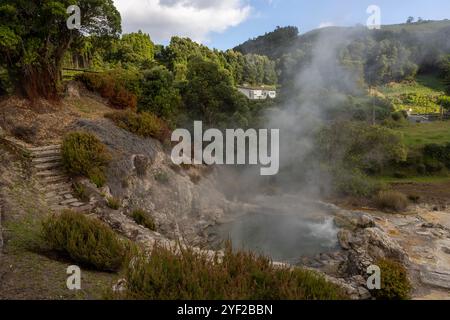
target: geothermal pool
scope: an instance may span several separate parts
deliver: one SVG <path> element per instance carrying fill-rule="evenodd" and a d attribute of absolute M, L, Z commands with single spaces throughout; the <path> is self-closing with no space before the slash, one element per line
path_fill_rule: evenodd
<path fill-rule="evenodd" d="M 338 248 L 337 233 L 338 231 L 334 224 L 334 220 L 330 215 L 322 214 L 319 217 L 310 215 L 308 218 L 303 214 L 288 214 L 269 212 L 257 213 L 249 213 L 231 222 L 215 227 L 214 232 L 217 238 L 216 243 L 231 240 L 235 249 L 239 249 L 251 251 L 271 257 L 275 261 L 295 264 L 301 257 L 308 256 L 312 256 L 322 253 L 331 252 Z"/>

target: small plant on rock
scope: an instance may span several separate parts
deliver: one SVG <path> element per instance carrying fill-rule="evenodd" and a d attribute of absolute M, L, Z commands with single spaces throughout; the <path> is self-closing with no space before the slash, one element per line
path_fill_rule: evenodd
<path fill-rule="evenodd" d="M 121 207 L 121 204 L 119 199 L 112 197 L 108 197 L 106 201 L 107 201 L 107 205 L 110 209 L 117 210 Z"/>
<path fill-rule="evenodd" d="M 134 210 L 132 214 L 132 217 L 136 223 L 152 231 L 156 231 L 156 225 L 153 218 L 146 212 L 143 210 L 137 209 L 139 210 Z"/>
<path fill-rule="evenodd" d="M 374 290 L 371 292 L 373 296 L 379 300 L 406 300 L 410 299 L 410 293 L 412 289 L 410 281 L 408 277 L 407 271 L 403 265 L 398 262 L 388 259 L 380 259 L 376 264 L 380 267 L 381 271 L 381 290 Z"/>

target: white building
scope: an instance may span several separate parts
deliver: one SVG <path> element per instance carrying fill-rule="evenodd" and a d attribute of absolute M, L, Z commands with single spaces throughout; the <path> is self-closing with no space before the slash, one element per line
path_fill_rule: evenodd
<path fill-rule="evenodd" d="M 245 87 L 240 87 L 236 88 L 249 99 L 252 100 L 264 100 L 268 98 L 275 99 L 277 96 L 276 90 L 263 87 L 259 88 Z"/>

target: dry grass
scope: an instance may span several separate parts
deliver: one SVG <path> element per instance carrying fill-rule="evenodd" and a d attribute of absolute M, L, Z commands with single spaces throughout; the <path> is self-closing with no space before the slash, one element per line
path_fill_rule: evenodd
<path fill-rule="evenodd" d="M 375 198 L 375 202 L 377 207 L 382 210 L 387 210 L 397 212 L 401 212 L 406 210 L 409 204 L 409 200 L 404 194 L 397 191 L 387 190 L 389 191 L 380 191 Z"/>

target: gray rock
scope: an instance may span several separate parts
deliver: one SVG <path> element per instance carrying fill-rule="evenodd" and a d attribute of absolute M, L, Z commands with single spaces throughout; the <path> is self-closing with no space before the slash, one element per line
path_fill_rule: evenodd
<path fill-rule="evenodd" d="M 449 289 L 450 289 L 450 270 L 440 270 L 429 267 L 425 267 L 420 273 L 421 281 L 426 284 L 442 288 Z"/>
<path fill-rule="evenodd" d="M 338 240 L 341 247 L 345 250 L 350 250 L 351 246 L 350 244 L 352 236 L 351 232 L 347 230 L 343 229 L 344 230 L 339 231 L 338 236 Z"/>

